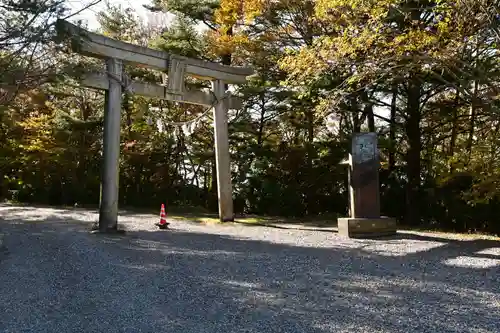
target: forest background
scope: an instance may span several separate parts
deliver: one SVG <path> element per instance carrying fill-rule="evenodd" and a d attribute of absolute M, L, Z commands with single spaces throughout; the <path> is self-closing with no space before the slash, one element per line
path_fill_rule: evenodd
<path fill-rule="evenodd" d="M 236 213 L 303 218 L 320 215 L 331 216 L 347 214 L 347 169 L 339 164 L 347 155 L 352 132 L 377 131 L 382 161 L 380 172 L 382 213 L 412 227 L 433 227 L 450 230 L 500 233 L 500 165 L 499 42 L 500 2 L 488 0 L 153 0 L 145 10 L 157 13 L 154 20 L 146 20 L 129 7 L 101 3 L 97 13 L 98 32 L 120 40 L 173 53 L 225 64 L 251 66 L 258 72 L 248 83 L 235 89 L 244 101 L 244 108 L 229 114 L 229 125 L 235 207 Z M 92 10 L 99 0 L 75 10 L 74 0 L 1 0 L 0 9 L 0 99 L 0 199 L 52 205 L 94 205 L 99 201 L 104 100 L 103 92 L 79 87 L 74 77 L 83 71 L 103 68 L 100 61 L 70 53 L 55 37 L 55 18 L 77 19 L 83 10 Z M 120 164 L 120 206 L 156 208 L 165 201 L 171 206 L 200 208 L 216 212 L 217 202 L 212 121 L 211 113 L 194 122 L 188 122 L 206 111 L 203 107 L 179 104 L 125 94 L 122 121 L 122 144 Z M 144 81 L 160 82 L 161 73 L 126 66 L 128 76 Z M 209 82 L 190 80 L 189 87 L 209 87 Z M 190 125 L 179 127 L 171 123 L 187 121 Z"/>

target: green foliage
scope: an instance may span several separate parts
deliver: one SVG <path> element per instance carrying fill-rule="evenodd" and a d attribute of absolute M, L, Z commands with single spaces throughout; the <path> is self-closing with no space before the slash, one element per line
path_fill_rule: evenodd
<path fill-rule="evenodd" d="M 206 53 L 206 46 L 203 40 L 194 27 L 191 20 L 183 16 L 180 16 L 175 18 L 172 24 L 164 30 L 161 37 L 156 42 L 156 47 L 172 53 L 195 58 L 204 58 Z"/>

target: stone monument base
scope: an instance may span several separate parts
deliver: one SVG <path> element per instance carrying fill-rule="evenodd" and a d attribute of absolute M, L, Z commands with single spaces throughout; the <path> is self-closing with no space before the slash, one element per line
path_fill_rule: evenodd
<path fill-rule="evenodd" d="M 367 238 L 387 236 L 396 234 L 397 229 L 396 226 L 396 222 L 395 218 L 383 217 L 377 218 L 338 218 L 338 233 L 342 236 L 353 238 Z"/>

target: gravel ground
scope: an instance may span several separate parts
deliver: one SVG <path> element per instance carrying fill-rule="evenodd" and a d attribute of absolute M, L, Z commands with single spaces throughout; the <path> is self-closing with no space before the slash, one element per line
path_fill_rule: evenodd
<path fill-rule="evenodd" d="M 125 236 L 116 237 L 88 234 L 89 225 L 98 218 L 94 211 L 7 206 L 0 206 L 0 226 L 8 252 L 0 257 L 0 333 L 17 332 L 176 332 L 256 332 L 308 333 L 313 332 L 476 332 L 500 332 L 500 242 L 481 239 L 462 241 L 423 233 L 405 234 L 381 240 L 348 240 L 331 232 L 308 230 L 289 230 L 239 225 L 202 225 L 185 222 L 173 222 L 171 231 L 159 231 L 154 225 L 159 216 L 123 213 L 119 221 L 128 231 Z"/>

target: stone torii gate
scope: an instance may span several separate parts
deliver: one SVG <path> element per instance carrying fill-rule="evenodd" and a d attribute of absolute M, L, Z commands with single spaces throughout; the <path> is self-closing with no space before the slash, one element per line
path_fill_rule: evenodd
<path fill-rule="evenodd" d="M 135 94 L 167 100 L 214 107 L 214 129 L 219 215 L 221 222 L 234 220 L 228 134 L 227 112 L 229 108 L 241 108 L 241 101 L 235 97 L 226 98 L 226 84 L 244 84 L 254 71 L 249 68 L 228 66 L 171 54 L 123 42 L 90 32 L 64 20 L 57 21 L 59 37 L 70 39 L 72 50 L 80 54 L 105 60 L 107 73 L 86 73 L 81 80 L 83 86 L 106 90 L 107 94 L 104 118 L 103 151 L 103 165 L 99 219 L 99 232 L 117 231 L 119 179 L 120 125 L 122 100 L 123 64 L 126 63 L 158 70 L 167 74 L 168 80 L 165 85 L 133 81 L 128 83 L 129 88 Z M 185 75 L 212 81 L 212 92 L 186 90 L 184 82 Z"/>

